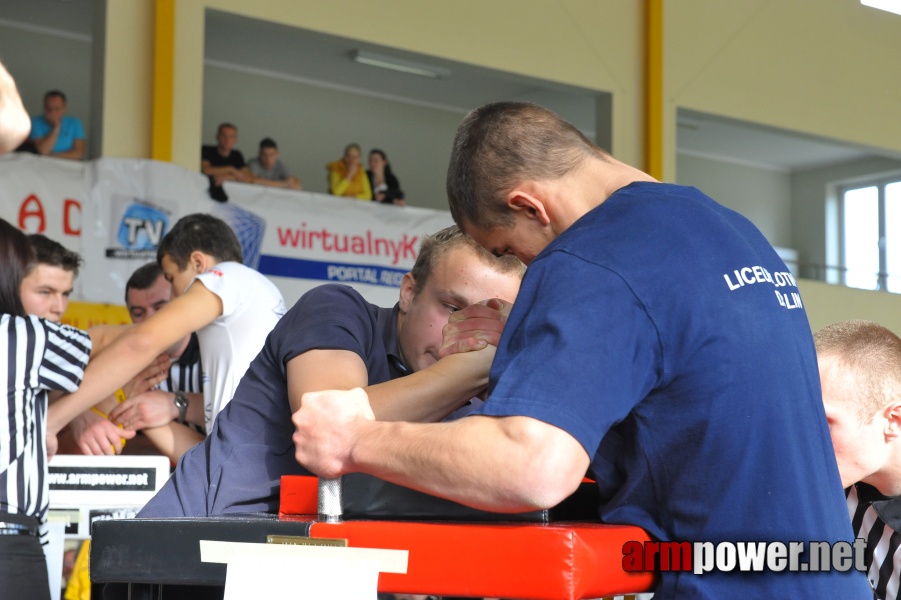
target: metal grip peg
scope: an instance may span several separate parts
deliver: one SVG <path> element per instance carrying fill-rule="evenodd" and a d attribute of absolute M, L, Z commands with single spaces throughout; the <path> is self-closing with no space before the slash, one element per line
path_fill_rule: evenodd
<path fill-rule="evenodd" d="M 342 519 L 342 477 L 328 479 L 322 478 L 318 478 L 318 517 L 320 521 L 329 522 L 340 522 Z"/>

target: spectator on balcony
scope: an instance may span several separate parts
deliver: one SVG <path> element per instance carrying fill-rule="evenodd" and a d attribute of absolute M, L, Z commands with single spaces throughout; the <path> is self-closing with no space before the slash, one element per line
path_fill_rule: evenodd
<path fill-rule="evenodd" d="M 393 173 L 385 152 L 379 149 L 372 149 L 369 155 L 369 169 L 367 173 L 374 200 L 380 203 L 392 204 L 405 206 L 404 194 L 400 187 L 398 179 Z"/>
<path fill-rule="evenodd" d="M 359 144 L 351 143 L 345 149 L 342 159 L 326 164 L 329 175 L 329 192 L 333 195 L 372 201 L 372 192 L 369 181 L 365 171 L 361 165 L 361 150 Z"/>
<path fill-rule="evenodd" d="M 85 133 L 82 123 L 78 118 L 67 115 L 67 101 L 64 93 L 58 90 L 50 90 L 44 95 L 43 114 L 32 118 L 31 132 L 29 139 L 37 153 L 42 155 L 77 160 L 83 160 L 85 153 Z"/>
<path fill-rule="evenodd" d="M 210 196 L 215 200 L 223 202 L 228 199 L 222 187 L 224 181 L 250 182 L 253 178 L 247 167 L 242 153 L 234 148 L 237 141 L 237 127 L 230 123 L 221 123 L 217 130 L 217 145 L 202 145 L 201 162 L 201 172 L 210 178 Z"/>
<path fill-rule="evenodd" d="M 266 186 L 300 190 L 302 186 L 298 178 L 290 174 L 280 159 L 280 154 L 276 142 L 271 138 L 267 137 L 260 141 L 258 157 L 251 159 L 248 163 L 248 168 L 252 176 L 252 183 Z"/>

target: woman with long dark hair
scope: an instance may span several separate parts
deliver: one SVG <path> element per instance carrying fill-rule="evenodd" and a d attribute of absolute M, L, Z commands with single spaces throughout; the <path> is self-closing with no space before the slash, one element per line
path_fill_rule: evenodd
<path fill-rule="evenodd" d="M 20 298 L 20 284 L 33 259 L 33 252 L 25 235 L 7 221 L 0 219 L 0 353 L 0 385 L 7 391 L 6 410 L 0 409 L 0 589 L 4 598 L 50 599 L 47 567 L 41 543 L 42 532 L 48 508 L 46 415 L 48 390 L 73 392 L 80 383 L 93 345 L 87 332 L 25 314 Z"/>
<path fill-rule="evenodd" d="M 373 194 L 373 200 L 381 203 L 401 205 L 405 205 L 404 194 L 400 187 L 398 179 L 393 173 L 385 152 L 379 149 L 372 149 L 369 155 L 369 169 L 367 173 Z"/>

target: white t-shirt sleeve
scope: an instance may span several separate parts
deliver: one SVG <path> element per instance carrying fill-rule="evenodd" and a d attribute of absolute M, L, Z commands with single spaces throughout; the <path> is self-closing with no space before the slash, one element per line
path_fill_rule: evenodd
<path fill-rule="evenodd" d="M 236 313 L 242 304 L 242 297 L 247 298 L 249 294 L 241 294 L 241 286 L 239 282 L 240 273 L 236 273 L 235 267 L 241 267 L 240 263 L 228 262 L 220 263 L 203 273 L 196 276 L 194 280 L 199 281 L 210 291 L 221 299 L 223 307 L 222 319 L 226 320 L 232 315 Z"/>

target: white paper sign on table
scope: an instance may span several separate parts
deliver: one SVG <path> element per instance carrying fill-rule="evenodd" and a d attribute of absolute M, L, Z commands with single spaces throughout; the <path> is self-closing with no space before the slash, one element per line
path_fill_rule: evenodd
<path fill-rule="evenodd" d="M 374 560 L 335 556 L 298 559 L 292 555 L 268 556 L 237 551 L 228 560 L 224 600 L 244 600 L 258 598 L 280 598 L 346 600 L 377 600 L 378 563 Z"/>
<path fill-rule="evenodd" d="M 347 600 L 376 599 L 379 572 L 406 573 L 409 552 L 401 550 L 274 544 L 262 544 L 200 540 L 201 561 L 227 564 L 226 586 L 224 600 L 239 600 L 263 597 L 326 598 L 333 600 Z"/>

